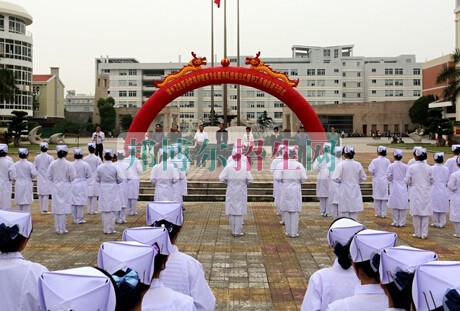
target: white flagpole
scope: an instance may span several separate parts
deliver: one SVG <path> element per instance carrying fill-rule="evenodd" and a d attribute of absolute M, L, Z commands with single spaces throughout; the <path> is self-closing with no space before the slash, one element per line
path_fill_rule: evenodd
<path fill-rule="evenodd" d="M 214 67 L 214 2 L 215 1 L 211 0 L 211 67 Z M 215 115 L 214 96 L 214 85 L 211 85 L 211 126 L 214 126 Z"/>
<path fill-rule="evenodd" d="M 239 0 L 237 0 L 237 65 L 239 68 L 240 64 L 240 17 L 239 13 L 240 11 Z M 240 97 L 240 84 L 238 84 L 237 87 L 237 125 L 239 126 L 241 125 L 240 120 L 240 104 L 241 106 Z"/>
<path fill-rule="evenodd" d="M 226 0 L 222 0 L 224 1 L 224 59 L 228 58 L 227 57 L 227 11 Z M 227 127 L 227 103 L 228 105 L 227 98 L 227 93 L 228 91 L 227 84 L 223 84 L 223 110 L 224 126 Z"/>

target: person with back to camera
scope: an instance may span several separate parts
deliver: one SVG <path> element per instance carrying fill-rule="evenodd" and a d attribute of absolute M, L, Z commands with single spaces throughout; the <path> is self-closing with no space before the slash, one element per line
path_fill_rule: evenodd
<path fill-rule="evenodd" d="M 14 163 L 8 155 L 7 156 L 8 150 L 8 146 L 5 144 L 0 144 L 0 210 L 10 210 L 11 208 L 12 186 L 12 182 L 16 176 L 14 167 Z"/>
<path fill-rule="evenodd" d="M 42 214 L 49 214 L 48 207 L 49 209 L 49 199 L 51 194 L 52 184 L 46 175 L 47 170 L 49 166 L 54 160 L 53 156 L 52 156 L 47 153 L 49 146 L 47 142 L 41 142 L 40 147 L 41 153 L 35 157 L 34 162 L 35 167 L 38 173 L 37 176 L 37 190 L 39 202 L 39 209 Z"/>
<path fill-rule="evenodd" d="M 306 293 L 301 307 L 301 311 L 318 311 L 325 310 L 328 305 L 334 301 L 355 295 L 354 290 L 360 283 L 352 267 L 352 263 L 349 254 L 350 241 L 354 234 L 366 228 L 365 226 L 349 218 L 339 218 L 333 221 L 327 233 L 327 239 L 329 244 L 337 258 L 336 258 L 332 267 L 324 268 L 317 271 L 310 276 Z M 335 285 L 340 284 L 340 287 Z"/>
<path fill-rule="evenodd" d="M 453 223 L 454 228 L 454 232 L 453 236 L 460 239 L 460 170 L 458 170 L 451 175 L 448 184 L 448 189 L 454 193 L 451 197 L 450 208 L 449 220 Z M 460 168 L 460 156 L 457 160 L 457 164 Z"/>
<path fill-rule="evenodd" d="M 126 212 L 129 204 L 128 201 L 129 184 L 128 183 L 128 172 L 129 162 L 124 161 L 125 157 L 125 149 L 120 149 L 116 151 L 117 157 L 117 161 L 113 163 L 117 166 L 123 180 L 119 185 L 119 190 L 120 202 L 121 206 L 120 210 L 116 212 L 116 218 L 115 222 L 118 224 L 122 224 L 126 223 Z"/>
<path fill-rule="evenodd" d="M 408 191 L 407 186 L 404 181 L 406 174 L 408 166 L 401 161 L 404 154 L 402 149 L 396 149 L 393 151 L 394 161 L 388 168 L 387 174 L 387 178 L 390 183 L 390 191 L 388 203 L 389 206 L 392 210 L 392 215 L 393 221 L 390 225 L 397 227 L 404 227 L 406 224 L 406 211 L 408 207 Z"/>
<path fill-rule="evenodd" d="M 35 167 L 31 162 L 27 160 L 29 152 L 27 148 L 19 148 L 18 152 L 20 160 L 14 164 L 14 168 L 16 173 L 15 184 L 15 201 L 20 211 L 30 212 L 31 206 L 33 202 L 33 180 L 37 175 L 38 173 Z"/>
<path fill-rule="evenodd" d="M 136 157 L 136 146 L 128 146 L 129 155 L 123 160 L 128 163 L 128 168 L 126 172 L 127 177 L 128 189 L 128 194 L 127 192 L 128 200 L 128 206 L 127 211 L 130 216 L 137 215 L 137 203 L 139 196 L 140 180 L 140 176 L 142 173 L 142 165 L 140 161 Z"/>
<path fill-rule="evenodd" d="M 104 146 L 103 148 L 103 143 L 105 139 L 105 135 L 104 132 L 101 131 L 101 129 L 100 125 L 97 125 L 95 131 L 92 135 L 92 142 L 96 143 L 95 144 L 95 155 L 99 157 L 100 157 L 101 161 L 103 160 L 103 152 Z"/>
<path fill-rule="evenodd" d="M 333 163 L 331 167 L 331 171 L 329 175 L 329 195 L 327 204 L 329 205 L 329 209 L 331 213 L 333 220 L 337 219 L 339 217 L 338 206 L 338 198 L 339 184 L 332 179 L 332 171 L 334 171 L 339 163 L 341 163 L 342 159 L 342 147 L 335 147 L 334 154 L 334 158 L 330 158 L 333 159 Z"/>
<path fill-rule="evenodd" d="M 434 154 L 435 164 L 431 168 L 432 175 L 434 180 L 434 184 L 432 186 L 432 197 L 433 213 L 431 227 L 443 228 L 446 223 L 446 214 L 449 208 L 449 199 L 450 193 L 447 186 L 449 179 L 449 172 L 448 168 L 443 165 L 444 157 L 444 153 L 439 152 Z"/>
<path fill-rule="evenodd" d="M 383 146 L 378 146 L 377 151 L 378 157 L 373 159 L 369 165 L 368 170 L 372 175 L 372 187 L 373 195 L 372 195 L 374 202 L 375 217 L 385 218 L 387 213 L 388 193 L 388 183 L 387 174 L 388 168 L 391 163 L 386 157 L 387 153 L 387 148 Z"/>
<path fill-rule="evenodd" d="M 313 163 L 312 168 L 316 171 L 317 175 L 316 191 L 316 195 L 319 200 L 320 204 L 320 212 L 321 216 L 326 217 L 331 215 L 330 205 L 328 203 L 329 193 L 330 173 L 330 169 L 332 164 L 331 153 L 331 143 L 325 143 L 323 147 L 323 154 L 318 156 Z"/>
<path fill-rule="evenodd" d="M 37 282 L 42 273 L 48 271 L 44 266 L 27 260 L 23 257 L 22 252 L 26 247 L 31 235 L 32 229 L 32 222 L 30 213 L 14 211 L 0 211 L 0 289 L 1 310 L 22 311 L 26 311 L 39 310 L 39 298 Z"/>
<path fill-rule="evenodd" d="M 71 206 L 73 222 L 75 224 L 82 224 L 86 223 L 83 216 L 83 210 L 84 206 L 87 202 L 88 197 L 87 194 L 87 181 L 92 175 L 91 169 L 88 163 L 82 160 L 83 156 L 83 150 L 80 148 L 73 148 L 75 161 L 71 163 L 76 174 L 74 179 L 71 183 Z"/>

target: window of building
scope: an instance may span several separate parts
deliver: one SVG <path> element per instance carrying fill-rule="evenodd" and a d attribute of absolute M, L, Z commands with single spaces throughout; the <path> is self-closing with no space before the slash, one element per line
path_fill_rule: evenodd
<path fill-rule="evenodd" d="M 317 71 L 317 75 L 320 76 L 324 76 L 325 74 L 325 69 L 318 69 Z"/>
<path fill-rule="evenodd" d="M 334 101 L 334 104 L 339 104 L 339 101 Z"/>
<path fill-rule="evenodd" d="M 129 91 L 128 94 L 129 97 L 136 97 L 137 95 L 137 91 Z"/>
<path fill-rule="evenodd" d="M 346 93 L 342 93 L 342 97 L 345 98 L 346 98 Z"/>
<path fill-rule="evenodd" d="M 317 93 L 317 97 L 324 97 L 325 95 L 325 90 L 318 90 Z"/>
<path fill-rule="evenodd" d="M 330 57 L 331 53 L 330 49 L 324 49 L 323 52 L 323 56 L 326 57 Z"/>
<path fill-rule="evenodd" d="M 357 64 L 358 67 L 362 64 L 358 61 Z"/>
<path fill-rule="evenodd" d="M 261 91 L 257 91 L 256 93 L 256 97 L 265 97 L 265 92 Z"/>
<path fill-rule="evenodd" d="M 392 79 L 385 79 L 385 86 L 390 86 L 394 85 L 394 80 Z"/>
<path fill-rule="evenodd" d="M 18 18 L 17 18 L 10 16 L 9 17 L 9 32 L 14 33 L 21 34 L 25 34 L 26 32 L 26 27 L 24 21 Z"/>
<path fill-rule="evenodd" d="M 253 101 L 249 101 L 247 102 L 249 107 L 251 108 L 255 108 L 255 102 Z"/>
<path fill-rule="evenodd" d="M 403 75 L 403 69 L 401 68 L 396 68 L 395 71 L 395 75 Z"/>
<path fill-rule="evenodd" d="M 372 90 L 371 94 L 372 92 L 372 94 L 376 94 L 376 90 Z"/>
<path fill-rule="evenodd" d="M 316 91 L 314 90 L 307 90 L 307 97 L 315 97 L 316 95 Z"/>
<path fill-rule="evenodd" d="M 263 101 L 258 101 L 256 105 L 257 108 L 265 108 L 265 102 Z"/>
<path fill-rule="evenodd" d="M 361 83 L 359 81 L 357 84 L 357 87 L 361 87 Z"/>
<path fill-rule="evenodd" d="M 193 90 L 188 92 L 187 92 L 181 96 L 188 97 L 193 97 L 194 95 L 194 91 Z"/>
<path fill-rule="evenodd" d="M 307 86 L 315 86 L 316 84 L 316 80 L 307 80 Z"/>
<path fill-rule="evenodd" d="M 403 96 L 403 90 L 395 90 L 394 94 L 396 95 L 394 96 L 401 97 Z"/>
<path fill-rule="evenodd" d="M 252 91 L 246 91 L 247 98 L 248 97 L 255 97 L 255 91 L 251 90 Z"/>
<path fill-rule="evenodd" d="M 128 75 L 133 76 L 137 75 L 137 70 L 135 69 L 129 69 L 128 71 Z"/>
<path fill-rule="evenodd" d="M 127 91 L 119 91 L 119 97 L 127 97 Z"/>
<path fill-rule="evenodd" d="M 335 70 L 334 68 L 334 73 L 338 73 L 339 71 L 340 70 L 336 68 Z"/>
<path fill-rule="evenodd" d="M 4 16 L 2 15 L 0 15 L 0 30 L 4 30 Z"/>
<path fill-rule="evenodd" d="M 339 94 L 339 90 L 334 90 L 334 94 Z"/>
<path fill-rule="evenodd" d="M 342 62 L 342 66 L 346 66 L 346 62 Z"/>
<path fill-rule="evenodd" d="M 357 97 L 360 98 L 361 97 L 361 93 L 357 93 Z"/>
<path fill-rule="evenodd" d="M 124 87 L 127 86 L 127 81 L 125 80 L 119 80 L 118 84 L 120 87 Z"/>
<path fill-rule="evenodd" d="M 420 75 L 421 73 L 421 72 L 420 68 L 413 68 L 413 75 Z"/>
<path fill-rule="evenodd" d="M 421 84 L 420 79 L 413 79 L 413 85 L 416 86 L 420 86 Z"/>
<path fill-rule="evenodd" d="M 236 100 L 237 99 L 237 95 L 230 95 L 229 98 L 233 100 Z"/>
<path fill-rule="evenodd" d="M 275 108 L 280 108 L 284 107 L 284 103 L 282 102 L 275 102 L 274 105 Z"/>
<path fill-rule="evenodd" d="M 291 69 L 290 71 L 290 75 L 293 76 L 298 76 L 298 70 L 296 69 Z"/>
<path fill-rule="evenodd" d="M 339 56 L 339 50 L 338 49 L 334 49 L 334 58 L 338 58 Z"/>
<path fill-rule="evenodd" d="M 419 90 L 413 90 L 413 96 L 416 97 L 420 97 L 421 95 L 421 91 Z"/>
<path fill-rule="evenodd" d="M 315 74 L 315 69 L 307 69 L 307 76 L 314 76 Z"/>
<path fill-rule="evenodd" d="M 357 77 L 361 77 L 361 72 L 357 72 Z"/>
<path fill-rule="evenodd" d="M 374 68 L 372 68 L 371 72 L 375 73 L 376 71 L 376 69 Z"/>
<path fill-rule="evenodd" d="M 129 80 L 128 82 L 128 86 L 137 86 L 137 81 L 135 80 Z"/>
<path fill-rule="evenodd" d="M 394 95 L 394 91 L 392 90 L 385 90 L 385 97 L 393 97 Z"/>
<path fill-rule="evenodd" d="M 346 77 L 346 72 L 343 72 L 342 75 L 344 77 Z"/>
<path fill-rule="evenodd" d="M 397 86 L 403 86 L 403 80 L 401 79 L 395 79 L 394 81 L 394 85 Z"/>
<path fill-rule="evenodd" d="M 339 80 L 334 80 L 334 82 L 335 84 L 339 84 Z"/>
<path fill-rule="evenodd" d="M 317 86 L 325 86 L 325 80 L 317 80 Z"/>
<path fill-rule="evenodd" d="M 276 119 L 281 118 L 283 117 L 283 113 L 281 112 L 274 112 L 274 118 L 278 118 Z"/>
<path fill-rule="evenodd" d="M 385 75 L 393 75 L 393 69 L 391 69 L 387 68 L 386 70 L 385 68 Z"/>
<path fill-rule="evenodd" d="M 342 84 L 343 87 L 346 87 L 346 83 L 344 81 Z"/>
<path fill-rule="evenodd" d="M 126 76 L 127 74 L 127 72 L 123 70 L 120 70 L 119 73 L 120 76 Z"/>
<path fill-rule="evenodd" d="M 249 119 L 254 119 L 255 117 L 255 113 L 253 112 L 247 112 L 246 114 L 246 118 Z"/>

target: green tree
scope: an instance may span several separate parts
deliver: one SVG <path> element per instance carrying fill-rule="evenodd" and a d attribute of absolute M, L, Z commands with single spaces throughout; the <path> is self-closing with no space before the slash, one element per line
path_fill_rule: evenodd
<path fill-rule="evenodd" d="M 14 136 L 14 144 L 15 148 L 20 146 L 21 138 L 21 134 L 25 134 L 27 133 L 28 125 L 28 119 L 26 116 L 29 114 L 25 111 L 17 111 L 15 110 L 11 112 L 13 116 L 11 120 L 8 124 L 8 134 L 10 137 Z"/>
<path fill-rule="evenodd" d="M 273 120 L 270 116 L 269 118 L 267 111 L 263 111 L 262 115 L 260 115 L 257 119 L 257 124 L 260 129 L 264 130 L 269 127 L 273 124 Z"/>
<path fill-rule="evenodd" d="M 0 102 L 9 102 L 13 100 L 15 95 L 18 90 L 17 86 L 16 85 L 17 83 L 14 76 L 14 72 L 12 70 L 2 67 L 4 68 L 0 68 Z"/>
<path fill-rule="evenodd" d="M 430 123 L 430 118 L 432 118 L 434 114 L 439 114 L 438 110 L 431 111 L 428 107 L 429 103 L 433 102 L 437 99 L 432 95 L 423 96 L 416 100 L 413 104 L 409 110 L 409 115 L 412 123 L 416 124 L 420 124 L 422 126 L 428 126 Z"/>
<path fill-rule="evenodd" d="M 447 87 L 443 90 L 443 94 L 444 98 L 451 100 L 454 105 L 455 105 L 458 94 L 459 96 L 460 90 L 460 49 L 456 48 L 451 58 L 451 59 L 454 64 L 451 66 L 444 66 L 443 70 L 438 74 L 436 83 L 441 83 L 446 82 L 448 83 Z"/>
<path fill-rule="evenodd" d="M 123 131 L 127 131 L 131 125 L 132 121 L 133 123 L 133 119 L 132 115 L 128 115 L 130 114 L 126 115 L 122 115 L 120 119 L 120 125 Z"/>
<path fill-rule="evenodd" d="M 116 112 L 114 106 L 115 102 L 113 98 L 111 97 L 106 98 L 108 99 L 99 99 L 97 103 L 97 105 L 99 110 L 100 120 L 100 124 L 103 130 L 106 134 L 113 131 L 116 125 Z"/>

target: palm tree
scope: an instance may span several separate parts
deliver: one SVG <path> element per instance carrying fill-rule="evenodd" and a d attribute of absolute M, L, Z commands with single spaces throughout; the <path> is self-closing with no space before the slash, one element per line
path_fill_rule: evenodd
<path fill-rule="evenodd" d="M 451 59 L 455 66 L 446 65 L 442 71 L 438 74 L 436 82 L 439 84 L 445 82 L 449 83 L 445 89 L 444 88 L 443 94 L 444 98 L 451 100 L 454 106 L 456 102 L 457 97 L 460 93 L 460 48 L 456 48 L 451 58 Z"/>

